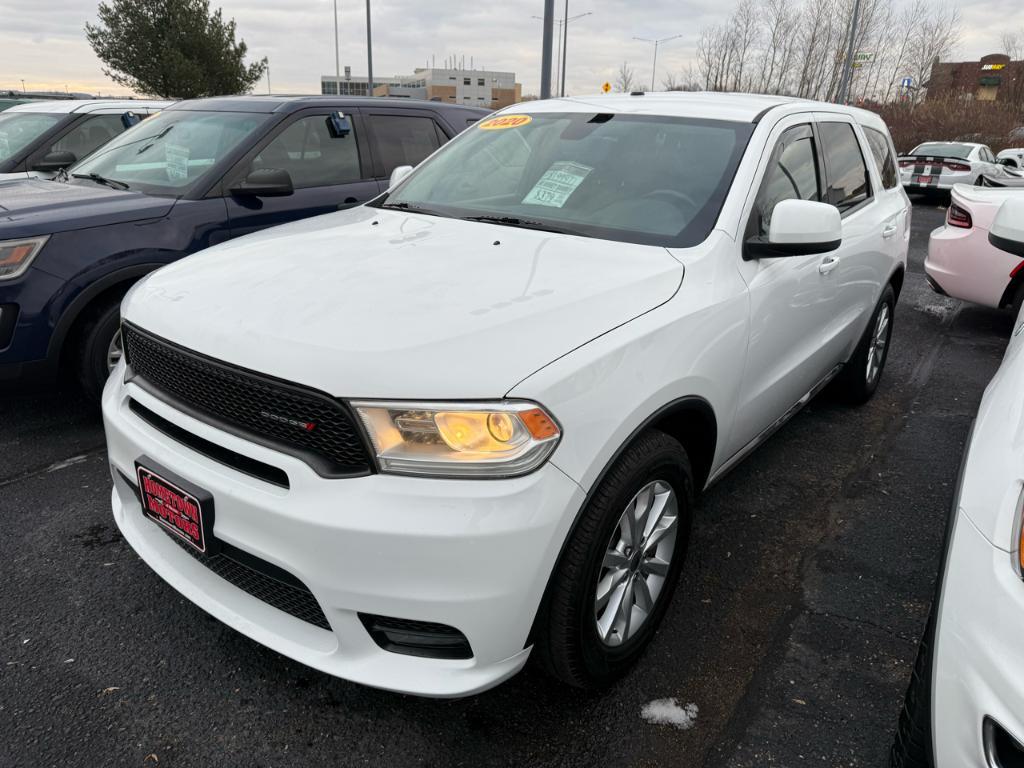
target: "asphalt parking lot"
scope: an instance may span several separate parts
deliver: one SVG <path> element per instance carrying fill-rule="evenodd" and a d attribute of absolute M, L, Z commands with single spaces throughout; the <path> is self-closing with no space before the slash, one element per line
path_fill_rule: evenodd
<path fill-rule="evenodd" d="M 593 766 L 883 766 L 931 596 L 941 541 L 964 440 L 986 383 L 998 367 L 1013 318 L 937 296 L 925 285 L 922 266 L 928 233 L 944 216 L 934 202 L 915 201 L 910 271 L 899 301 L 891 353 L 880 390 L 868 405 L 852 410 L 821 396 L 702 499 L 680 590 L 653 644 L 635 671 L 602 697 L 562 689 L 532 668 L 492 692 L 460 701 L 423 700 L 368 689 L 324 676 L 267 650 L 205 615 L 151 572 L 122 540 L 111 518 L 102 427 L 95 411 L 70 391 L 0 395 L 0 575 L 0 766 Z M 686 731 L 641 718 L 644 703 L 667 697 L 698 707 L 696 722 Z"/>

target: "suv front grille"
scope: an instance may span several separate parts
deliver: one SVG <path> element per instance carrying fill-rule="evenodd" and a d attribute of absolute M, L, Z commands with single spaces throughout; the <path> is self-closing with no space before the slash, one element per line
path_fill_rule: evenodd
<path fill-rule="evenodd" d="M 122 327 L 124 348 L 129 368 L 129 379 L 187 413 L 230 432 L 300 458 L 324 477 L 347 477 L 369 473 L 372 465 L 362 436 L 348 407 L 323 393 L 215 360 L 160 339 L 126 323 Z"/>

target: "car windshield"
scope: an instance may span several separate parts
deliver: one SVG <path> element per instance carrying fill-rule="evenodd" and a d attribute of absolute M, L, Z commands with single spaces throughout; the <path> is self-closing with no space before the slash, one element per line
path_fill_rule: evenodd
<path fill-rule="evenodd" d="M 754 125 L 706 119 L 599 113 L 541 113 L 529 115 L 501 115 L 483 120 L 441 150 L 377 205 L 422 211 L 432 214 L 644 244 L 686 247 L 702 242 L 712 229 Z"/>
<path fill-rule="evenodd" d="M 930 155 L 950 158 L 967 159 L 971 153 L 974 147 L 968 145 L 956 143 L 945 143 L 936 142 L 922 144 L 915 148 L 911 153 L 913 155 Z"/>
<path fill-rule="evenodd" d="M 182 195 L 210 172 L 211 168 L 268 119 L 269 115 L 248 113 L 169 110 L 148 119 L 134 128 L 124 132 L 100 150 L 70 169 L 72 178 L 91 177 L 126 184 L 130 188 L 157 195 Z"/>
<path fill-rule="evenodd" d="M 8 159 L 29 145 L 52 128 L 67 115 L 23 112 L 0 113 L 0 162 Z"/>

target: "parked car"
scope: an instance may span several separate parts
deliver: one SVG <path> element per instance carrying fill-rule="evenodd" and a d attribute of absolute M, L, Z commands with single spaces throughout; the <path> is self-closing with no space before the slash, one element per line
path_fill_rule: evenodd
<path fill-rule="evenodd" d="M 66 168 L 85 157 L 143 119 L 164 109 L 174 102 L 166 101 L 126 100 L 115 101 L 93 100 L 87 101 L 62 100 L 58 101 L 32 101 L 9 108 L 0 115 L 0 181 L 30 177 L 52 178 L 59 170 Z"/>
<path fill-rule="evenodd" d="M 274 225 L 356 205 L 380 194 L 394 166 L 416 163 L 487 112 L 477 109 L 404 99 L 353 99 L 322 97 L 229 97 L 177 103 L 69 169 L 67 184 L 32 179 L 0 185 L 0 301 L 0 379 L 53 378 L 63 361 L 73 368 L 85 389 L 97 398 L 110 369 L 121 354 L 117 312 L 122 296 L 138 278 L 161 266 L 210 245 Z"/>
<path fill-rule="evenodd" d="M 1018 147 L 1005 149 L 999 152 L 996 157 L 997 161 L 1007 167 L 1015 169 L 1024 169 L 1024 147 Z"/>
<path fill-rule="evenodd" d="M 1024 274 L 1021 258 L 991 245 L 988 238 L 991 225 L 1001 204 L 1007 199 L 1024 197 L 1024 189 L 976 187 L 957 185 L 953 189 L 944 225 L 931 232 L 924 266 L 928 283 L 936 292 L 993 308 L 1011 307 L 1016 314 L 1024 303 Z"/>
<path fill-rule="evenodd" d="M 870 399 L 882 375 L 906 264 L 910 211 L 885 123 L 873 113 L 833 104 L 736 94 L 642 94 L 532 102 L 481 121 L 370 204 L 219 245 L 148 276 L 122 302 L 125 353 L 102 397 L 117 526 L 140 557 L 182 594 L 238 631 L 304 664 L 360 683 L 427 696 L 461 696 L 493 686 L 519 671 L 532 652 L 565 683 L 590 688 L 606 685 L 634 663 L 665 613 L 687 549 L 694 493 L 717 481 L 829 382 L 851 404 Z"/>
<path fill-rule="evenodd" d="M 967 142 L 927 142 L 917 146 L 908 154 L 898 159 L 902 184 L 907 191 L 922 192 L 948 191 L 957 183 L 978 184 L 983 174 L 998 177 L 1004 173 L 1003 166 L 997 162 L 994 155 L 987 145 Z"/>
<path fill-rule="evenodd" d="M 1024 446 L 1020 439 L 1024 424 L 1020 393 L 1024 385 L 1024 317 L 1018 317 L 1002 365 L 985 391 L 967 446 L 951 510 L 935 597 L 901 714 L 891 761 L 894 768 L 960 768 L 965 765 L 1007 768 L 1024 764 L 1024 658 L 1019 641 L 1024 631 L 1024 542 L 1022 532 Z M 1018 262 L 1024 258 L 1024 198 L 1018 196 L 1003 202 L 988 233 L 995 246 L 1007 248 Z"/>
<path fill-rule="evenodd" d="M 0 112 L 5 111 L 5 110 L 17 105 L 27 103 L 30 99 L 14 98 L 7 98 L 0 94 Z"/>

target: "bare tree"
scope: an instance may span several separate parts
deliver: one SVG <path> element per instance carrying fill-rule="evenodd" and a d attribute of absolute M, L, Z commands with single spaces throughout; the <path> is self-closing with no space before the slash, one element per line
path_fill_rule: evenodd
<path fill-rule="evenodd" d="M 617 73 L 614 85 L 615 90 L 619 92 L 632 92 L 636 83 L 636 77 L 635 72 L 625 60 L 620 67 Z"/>

